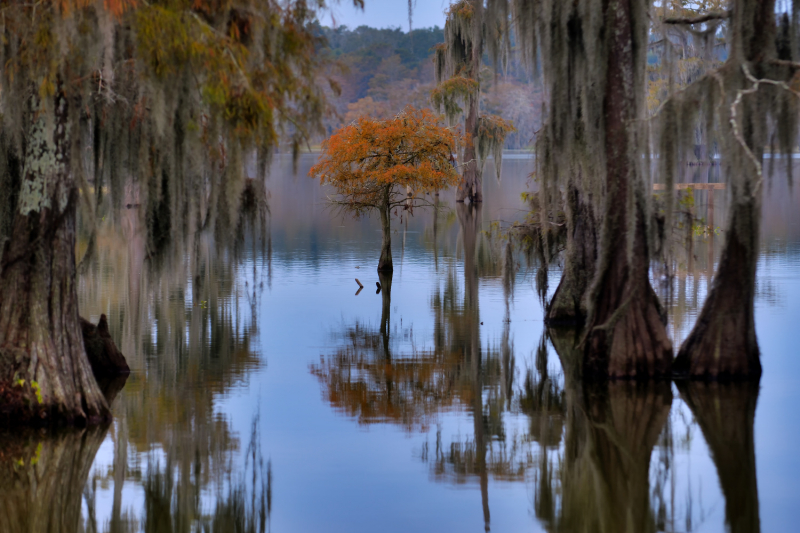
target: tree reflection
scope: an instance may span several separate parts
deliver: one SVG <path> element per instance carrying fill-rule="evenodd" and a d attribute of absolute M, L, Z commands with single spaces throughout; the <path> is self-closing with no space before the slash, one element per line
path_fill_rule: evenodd
<path fill-rule="evenodd" d="M 540 479 L 553 480 L 550 484 L 541 482 L 537 488 L 537 515 L 551 531 L 614 531 L 647 532 L 656 530 L 656 520 L 650 504 L 649 469 L 652 452 L 667 421 L 672 399 L 671 385 L 667 382 L 641 384 L 626 382 L 587 383 L 576 378 L 574 362 L 579 356 L 574 334 L 553 332 L 553 343 L 565 369 L 566 432 L 563 456 L 556 476 L 549 472 Z M 553 495 L 561 493 L 561 505 L 555 505 Z"/>
<path fill-rule="evenodd" d="M 268 265 L 258 268 L 255 261 L 244 262 L 250 253 L 263 255 L 269 243 L 263 205 L 257 204 L 252 219 L 243 218 L 236 239 L 220 244 L 211 234 L 196 233 L 185 243 L 177 243 L 157 256 L 148 256 L 144 224 L 133 200 L 134 209 L 122 209 L 119 228 L 112 222 L 98 229 L 96 251 L 83 268 L 79 282 L 80 308 L 86 317 L 106 313 L 112 335 L 118 342 L 133 371 L 125 389 L 119 395 L 114 406 L 115 421 L 110 436 L 114 446 L 113 463 L 104 470 L 95 470 L 90 484 L 113 485 L 114 499 L 106 531 L 123 531 L 134 527 L 136 518 L 126 512 L 121 491 L 126 481 L 140 485 L 149 496 L 147 516 L 157 516 L 159 507 L 157 496 L 169 488 L 175 505 L 169 509 L 188 521 L 174 523 L 175 530 L 185 530 L 201 516 L 196 512 L 201 491 L 223 482 L 229 474 L 231 458 L 240 445 L 227 420 L 214 409 L 220 395 L 245 379 L 250 371 L 261 364 L 252 342 L 258 334 L 256 312 Z"/>
<path fill-rule="evenodd" d="M 55 531 L 69 533 L 81 530 L 81 498 L 94 458 L 108 430 L 108 425 L 82 430 L 73 430 L 45 434 L 29 431 L 18 434 L 0 433 L 0 531 L 40 533 Z"/>
<path fill-rule="evenodd" d="M 482 346 L 478 284 L 479 272 L 500 273 L 502 263 L 490 245 L 480 244 L 480 207 L 458 204 L 456 210 L 464 256 L 463 291 L 454 267 L 449 270 L 442 288 L 436 290 L 431 300 L 434 317 L 434 334 L 431 348 L 418 349 L 410 328 L 401 329 L 391 321 L 391 277 L 381 277 L 382 309 L 379 328 L 357 322 L 334 334 L 335 352 L 321 356 L 320 362 L 309 369 L 321 382 L 324 397 L 334 409 L 357 420 L 361 424 L 394 423 L 409 431 L 426 430 L 436 421 L 439 414 L 452 409 L 462 409 L 471 413 L 473 424 L 471 435 L 446 444 L 438 432 L 434 453 L 425 446 L 421 457 L 429 464 L 433 480 L 459 484 L 477 482 L 481 490 L 484 525 L 488 531 L 490 523 L 488 483 L 490 478 L 511 481 L 523 481 L 532 463 L 527 438 L 507 438 L 502 414 L 511 407 L 514 385 L 514 354 L 507 321 L 499 347 Z M 512 282 L 507 280 L 509 298 Z"/>
<path fill-rule="evenodd" d="M 754 418 L 760 384 L 749 382 L 710 383 L 692 382 L 679 382 L 680 394 L 693 413 L 708 445 L 715 465 L 726 504 L 725 516 L 728 529 L 731 533 L 755 533 L 760 531 L 760 524 L 754 441 Z"/>

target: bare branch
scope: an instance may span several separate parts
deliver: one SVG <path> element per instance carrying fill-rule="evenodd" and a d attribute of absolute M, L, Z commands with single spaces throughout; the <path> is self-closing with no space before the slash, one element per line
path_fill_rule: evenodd
<path fill-rule="evenodd" d="M 717 20 L 724 20 L 730 18 L 732 12 L 729 9 L 728 11 L 716 12 L 711 12 L 695 17 L 672 17 L 664 19 L 663 23 L 668 24 L 689 25 L 702 23 Z"/>

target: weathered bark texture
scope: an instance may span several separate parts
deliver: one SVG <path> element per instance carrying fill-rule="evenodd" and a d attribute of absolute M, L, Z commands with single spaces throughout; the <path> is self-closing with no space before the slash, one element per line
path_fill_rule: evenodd
<path fill-rule="evenodd" d="M 57 93 L 52 109 L 33 109 L 31 123 L 27 131 L 23 166 L 18 182 L 19 186 L 6 208 L 11 215 L 10 230 L 3 245 L 0 269 L 0 383 L 19 385 L 24 393 L 23 401 L 15 406 L 4 406 L 4 415 L 9 422 L 70 423 L 96 423 L 110 417 L 108 406 L 94 378 L 84 347 L 78 312 L 76 288 L 75 246 L 76 188 L 69 169 L 68 105 L 63 93 Z"/>
<path fill-rule="evenodd" d="M 378 266 L 378 271 L 391 272 L 393 268 L 391 249 L 391 217 L 388 194 L 389 195 L 387 188 L 385 201 L 385 205 L 379 209 L 381 218 L 382 236 L 382 242 L 381 253 Z"/>
<path fill-rule="evenodd" d="M 106 435 L 109 426 L 105 425 L 81 431 L 74 430 L 43 436 L 38 433 L 7 435 L 0 436 L 0 516 L 0 531 L 41 533 L 54 532 L 78 532 L 80 528 L 83 490 L 96 454 Z"/>
<path fill-rule="evenodd" d="M 755 329 L 754 312 L 755 283 L 760 209 L 756 202 L 735 203 L 718 268 L 705 302 L 694 327 L 682 345 L 672 367 L 676 375 L 702 379 L 758 379 L 762 371 Z"/>
<path fill-rule="evenodd" d="M 759 388 L 758 382 L 720 383 L 678 382 L 681 396 L 690 408 L 700 427 L 716 467 L 725 501 L 726 524 L 730 533 L 756 533 L 760 531 L 760 520 L 754 444 L 754 419 Z"/>
<path fill-rule="evenodd" d="M 585 322 L 587 311 L 585 296 L 595 272 L 597 257 L 597 238 L 595 221 L 591 207 L 573 183 L 567 187 L 566 198 L 567 242 L 564 260 L 564 270 L 558 286 L 548 306 L 545 321 L 548 326 L 571 325 L 581 325 Z"/>
<path fill-rule="evenodd" d="M 81 317 L 80 320 L 85 350 L 97 382 L 119 375 L 126 375 L 130 373 L 130 369 L 123 355 L 118 349 L 109 332 L 106 316 L 102 314 L 96 326 Z"/>
<path fill-rule="evenodd" d="M 632 126 L 637 118 L 638 103 L 635 89 L 637 46 L 645 46 L 646 28 L 636 27 L 630 2 L 607 1 L 605 10 L 609 33 L 606 89 L 604 98 L 606 165 L 606 201 L 601 236 L 601 248 L 598 269 L 589 302 L 590 312 L 586 333 L 583 376 L 590 379 L 623 378 L 646 379 L 669 375 L 673 356 L 671 342 L 667 335 L 660 304 L 649 282 L 649 253 L 646 235 L 644 200 L 637 174 Z"/>

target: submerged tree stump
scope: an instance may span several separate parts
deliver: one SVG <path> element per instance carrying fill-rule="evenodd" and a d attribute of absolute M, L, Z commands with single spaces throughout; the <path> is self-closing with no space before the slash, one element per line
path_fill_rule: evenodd
<path fill-rule="evenodd" d="M 130 369 L 124 357 L 115 344 L 109 332 L 106 315 L 102 314 L 96 326 L 81 316 L 80 321 L 84 342 L 84 347 L 96 380 L 101 385 L 112 378 L 130 373 Z"/>

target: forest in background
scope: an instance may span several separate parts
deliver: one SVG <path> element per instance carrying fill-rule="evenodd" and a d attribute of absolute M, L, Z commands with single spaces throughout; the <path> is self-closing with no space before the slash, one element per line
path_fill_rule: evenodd
<path fill-rule="evenodd" d="M 363 115 L 378 118 L 391 118 L 409 104 L 419 108 L 430 108 L 430 91 L 435 87 L 433 46 L 444 42 L 444 30 L 438 27 L 418 29 L 406 33 L 399 29 L 378 29 L 362 26 L 352 29 L 343 25 L 336 28 L 318 27 L 328 44 L 319 52 L 334 63 L 332 77 L 341 88 L 340 95 L 329 94 L 330 102 L 335 114 L 326 120 L 328 134 Z M 487 55 L 481 75 L 481 111 L 496 115 L 513 122 L 518 131 L 507 136 L 505 147 L 509 149 L 523 149 L 532 145 L 534 134 L 541 126 L 542 95 L 541 88 L 521 66 L 512 62 L 497 75 Z"/>

